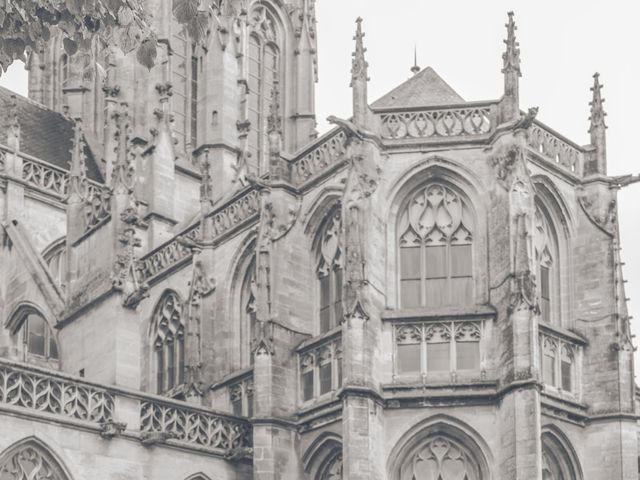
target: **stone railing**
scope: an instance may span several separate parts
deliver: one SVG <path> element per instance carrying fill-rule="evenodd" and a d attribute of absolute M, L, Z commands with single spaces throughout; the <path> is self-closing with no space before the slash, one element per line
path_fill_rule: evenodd
<path fill-rule="evenodd" d="M 305 150 L 292 161 L 291 165 L 293 183 L 298 185 L 318 175 L 343 159 L 346 152 L 346 135 L 341 129 L 335 129 L 327 134 L 324 138 L 310 148 Z"/>
<path fill-rule="evenodd" d="M 260 193 L 254 189 L 248 189 L 208 215 L 207 221 L 212 221 L 212 238 L 205 239 L 207 242 L 214 241 L 258 215 L 260 207 Z M 140 259 L 138 263 L 139 281 L 144 282 L 179 263 L 191 255 L 191 251 L 180 238 L 185 237 L 191 240 L 196 240 L 200 235 L 200 224 L 190 226 L 186 231 L 155 249 Z"/>
<path fill-rule="evenodd" d="M 142 401 L 140 413 L 141 421 L 140 429 L 143 435 L 157 433 L 164 434 L 175 441 L 209 449 L 218 450 L 222 453 L 252 446 L 251 425 L 247 422 L 234 417 L 212 413 L 205 410 L 184 406 L 177 406 L 168 402 L 148 401 Z"/>
<path fill-rule="evenodd" d="M 144 445 L 174 442 L 188 448 L 192 447 L 209 450 L 216 454 L 229 455 L 238 450 L 245 450 L 252 445 L 252 426 L 246 419 L 187 404 L 182 402 L 123 388 L 102 386 L 65 374 L 0 358 L 0 409 L 46 421 L 54 420 L 63 423 L 82 422 L 83 427 L 92 429 L 106 438 L 125 433 L 129 436 L 138 437 Z"/>
<path fill-rule="evenodd" d="M 566 139 L 562 136 L 543 124 L 537 121 L 529 128 L 528 143 L 531 148 L 549 161 L 578 176 L 582 176 L 583 170 L 583 160 L 584 156 L 582 148 Z"/>
<path fill-rule="evenodd" d="M 114 396 L 107 390 L 52 374 L 36 371 L 30 368 L 2 361 L 0 365 L 0 404 L 18 407 L 38 412 L 42 412 L 95 423 L 102 423 L 111 420 L 114 412 Z"/>
<path fill-rule="evenodd" d="M 483 103 L 455 106 L 435 107 L 416 109 L 407 109 L 391 111 L 378 111 L 377 114 L 380 120 L 381 137 L 386 140 L 420 139 L 425 140 L 439 140 L 463 137 L 469 137 L 486 135 L 495 129 L 497 116 L 497 103 Z"/>
<path fill-rule="evenodd" d="M 139 281 L 144 282 L 164 271 L 174 266 L 186 258 L 191 256 L 192 252 L 184 243 L 181 238 L 183 236 L 193 240 L 199 236 L 200 226 L 198 224 L 191 227 L 181 235 L 173 238 L 169 241 L 153 250 L 138 261 L 138 271 L 140 276 Z"/>
<path fill-rule="evenodd" d="M 65 197 L 68 186 L 68 172 L 52 165 L 30 158 L 21 155 L 23 160 L 23 164 L 22 179 L 28 184 L 37 188 L 45 191 L 61 199 Z"/>

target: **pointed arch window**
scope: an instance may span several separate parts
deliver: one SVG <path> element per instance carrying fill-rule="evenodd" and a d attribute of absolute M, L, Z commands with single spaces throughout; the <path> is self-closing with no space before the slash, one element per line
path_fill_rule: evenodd
<path fill-rule="evenodd" d="M 258 4 L 253 10 L 250 19 L 251 31 L 249 37 L 248 60 L 248 113 L 250 122 L 249 145 L 251 156 L 250 164 L 255 173 L 262 173 L 265 165 L 268 140 L 267 135 L 267 119 L 272 99 L 272 93 L 275 82 L 281 80 L 281 63 L 278 32 L 276 27 L 277 23 L 272 14 L 266 6 Z"/>
<path fill-rule="evenodd" d="M 170 291 L 163 295 L 155 309 L 153 323 L 154 327 L 153 346 L 156 362 L 156 393 L 165 393 L 184 383 L 185 375 L 185 320 L 183 314 L 183 306 L 177 294 Z"/>
<path fill-rule="evenodd" d="M 67 476 L 62 469 L 54 457 L 46 450 L 35 442 L 28 442 L 11 448 L 0 456 L 0 480 L 67 480 Z"/>
<path fill-rule="evenodd" d="M 469 450 L 463 445 L 448 437 L 442 436 L 434 436 L 418 447 L 405 461 L 401 466 L 398 480 L 421 480 L 425 479 L 444 480 L 481 480 L 481 472 L 479 464 Z"/>
<path fill-rule="evenodd" d="M 255 337 L 256 333 L 257 314 L 256 296 L 257 292 L 255 255 L 250 261 L 244 276 L 241 291 L 240 299 L 241 327 L 240 333 L 242 358 L 243 366 L 248 366 L 253 364 L 253 356 L 251 353 L 251 343 Z"/>
<path fill-rule="evenodd" d="M 575 393 L 576 389 L 576 357 L 577 347 L 565 341 L 546 335 L 541 335 L 542 375 L 543 384 L 568 393 Z"/>
<path fill-rule="evenodd" d="M 343 460 L 342 453 L 343 452 L 339 451 L 327 460 L 328 461 L 321 467 L 319 477 L 318 475 L 318 480 L 342 480 L 343 476 Z"/>
<path fill-rule="evenodd" d="M 560 442 L 556 436 L 548 432 L 542 433 L 542 480 L 578 480 L 578 476 L 577 471 L 579 471 L 564 445 Z"/>
<path fill-rule="evenodd" d="M 431 183 L 411 195 L 399 218 L 398 234 L 400 276 L 400 302 L 403 309 L 424 306 L 433 307 L 453 305 L 468 305 L 473 303 L 473 215 L 465 199 L 450 187 L 439 183 Z"/>
<path fill-rule="evenodd" d="M 316 251 L 317 262 L 316 273 L 318 280 L 319 318 L 319 333 L 325 333 L 341 323 L 343 312 L 342 298 L 343 280 L 343 264 L 342 254 L 343 250 L 341 232 L 341 211 L 340 207 L 335 207 L 330 213 L 321 229 L 317 242 Z"/>
<path fill-rule="evenodd" d="M 14 337 L 22 346 L 25 357 L 37 360 L 50 360 L 57 361 L 59 357 L 58 345 L 53 331 L 43 316 L 33 308 L 29 307 L 25 307 L 16 314 L 16 317 L 10 320 L 9 324 L 14 325 L 13 330 Z"/>
<path fill-rule="evenodd" d="M 538 281 L 538 300 L 540 307 L 541 319 L 547 323 L 560 324 L 557 301 L 555 297 L 559 286 L 558 263 L 558 248 L 555 233 L 552 227 L 547 214 L 539 205 L 536 205 L 535 217 L 534 240 L 534 256 L 537 270 L 536 273 Z"/>

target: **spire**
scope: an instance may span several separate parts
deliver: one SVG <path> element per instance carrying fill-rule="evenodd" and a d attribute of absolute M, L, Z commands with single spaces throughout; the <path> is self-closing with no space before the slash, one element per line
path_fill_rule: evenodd
<path fill-rule="evenodd" d="M 595 173 L 606 174 L 606 129 L 605 118 L 606 114 L 603 108 L 604 99 L 602 97 L 601 92 L 602 86 L 599 80 L 599 73 L 596 72 L 593 76 L 594 80 L 594 84 L 590 89 L 592 92 L 592 100 L 590 103 L 590 126 L 589 131 L 591 138 L 591 144 L 595 150 L 595 165 L 593 165 L 592 170 Z"/>
<path fill-rule="evenodd" d="M 504 42 L 506 46 L 506 49 L 502 56 L 503 60 L 503 65 L 502 72 L 504 75 L 504 91 L 503 120 L 507 122 L 519 118 L 519 76 L 521 78 L 519 41 L 517 42 L 515 33 L 517 29 L 514 20 L 514 14 L 511 10 L 508 14 L 508 23 L 505 25 L 507 29 L 507 38 Z"/>
<path fill-rule="evenodd" d="M 364 33 L 362 31 L 362 18 L 358 17 L 356 20 L 357 27 L 355 36 L 353 38 L 356 43 L 355 50 L 353 54 L 351 74 L 352 76 L 350 85 L 353 91 L 353 117 L 355 125 L 364 126 L 368 115 L 367 84 L 369 79 L 367 74 L 368 64 L 365 58 L 366 49 L 363 44 Z"/>
<path fill-rule="evenodd" d="M 87 196 L 88 183 L 86 173 L 85 155 L 84 154 L 85 140 L 82 125 L 82 120 L 78 118 L 74 123 L 74 134 L 73 145 L 70 169 L 67 199 L 67 203 L 81 203 L 86 200 Z"/>
<path fill-rule="evenodd" d="M 414 63 L 410 70 L 414 75 L 418 73 L 420 70 L 420 68 L 417 63 L 417 48 L 414 44 Z"/>

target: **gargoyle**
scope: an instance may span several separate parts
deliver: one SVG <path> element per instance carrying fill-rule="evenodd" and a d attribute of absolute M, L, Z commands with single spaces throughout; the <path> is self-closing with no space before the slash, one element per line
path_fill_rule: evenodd
<path fill-rule="evenodd" d="M 528 129 L 533 123 L 536 117 L 540 107 L 533 107 L 528 109 L 528 112 L 520 117 L 514 125 L 514 129 Z"/>
<path fill-rule="evenodd" d="M 369 139 L 376 139 L 377 135 L 370 131 L 364 129 L 356 125 L 352 122 L 348 120 L 342 119 L 332 115 L 326 118 L 329 123 L 336 125 L 344 129 L 348 137 L 355 137 L 360 140 Z"/>

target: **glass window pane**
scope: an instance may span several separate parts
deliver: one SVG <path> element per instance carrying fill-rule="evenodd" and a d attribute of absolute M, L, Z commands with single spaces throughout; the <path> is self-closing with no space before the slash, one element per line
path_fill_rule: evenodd
<path fill-rule="evenodd" d="M 45 320 L 41 316 L 34 314 L 30 314 L 27 319 L 27 326 L 29 333 L 40 336 L 44 336 L 46 331 Z"/>
<path fill-rule="evenodd" d="M 252 392 L 251 393 L 247 393 L 247 416 L 252 418 L 254 409 L 253 404 L 254 396 Z"/>
<path fill-rule="evenodd" d="M 236 397 L 232 402 L 232 410 L 233 414 L 237 416 L 241 416 L 243 414 L 242 409 L 242 401 L 241 397 Z"/>
<path fill-rule="evenodd" d="M 550 288 L 549 284 L 550 280 L 550 269 L 545 266 L 541 266 L 540 270 L 540 274 L 541 278 L 540 280 L 541 294 L 542 299 L 550 299 Z"/>
<path fill-rule="evenodd" d="M 336 362 L 337 374 L 337 386 L 339 389 L 342 385 L 343 378 L 342 367 L 342 358 L 338 358 Z"/>
<path fill-rule="evenodd" d="M 170 390 L 174 387 L 175 371 L 175 362 L 173 346 L 173 342 L 166 345 L 165 349 L 166 353 L 167 362 L 166 379 L 166 390 Z"/>
<path fill-rule="evenodd" d="M 331 367 L 331 363 L 327 363 L 323 365 L 320 365 L 319 369 L 320 383 L 320 395 L 324 394 L 332 390 L 332 382 L 331 375 L 332 371 Z"/>
<path fill-rule="evenodd" d="M 330 309 L 329 307 L 325 307 L 320 310 L 320 333 L 324 333 L 330 330 L 331 326 Z"/>
<path fill-rule="evenodd" d="M 53 334 L 50 334 L 49 343 L 49 357 L 53 359 L 58 359 L 59 357 L 57 346 L 57 344 L 54 337 L 53 338 Z"/>
<path fill-rule="evenodd" d="M 157 367 L 157 388 L 156 386 L 157 393 L 162 393 L 164 389 L 164 363 L 162 347 L 161 347 L 156 351 Z"/>
<path fill-rule="evenodd" d="M 546 299 L 542 298 L 540 303 L 541 313 L 542 320 L 549 323 L 551 322 L 551 312 L 550 303 L 548 299 Z"/>
<path fill-rule="evenodd" d="M 444 278 L 447 276 L 446 263 L 446 246 L 430 246 L 425 249 L 425 262 L 426 274 L 425 278 Z"/>
<path fill-rule="evenodd" d="M 449 343 L 427 343 L 427 372 L 441 372 L 450 371 L 450 347 Z"/>
<path fill-rule="evenodd" d="M 457 361 L 456 370 L 477 370 L 480 366 L 480 357 L 479 342 L 456 342 L 456 363 Z"/>
<path fill-rule="evenodd" d="M 419 279 L 421 274 L 420 269 L 420 247 L 401 247 L 400 249 L 401 279 Z"/>
<path fill-rule="evenodd" d="M 45 355 L 45 340 L 43 336 L 36 335 L 30 333 L 28 341 L 28 353 L 43 356 Z"/>
<path fill-rule="evenodd" d="M 472 275 L 472 252 L 471 245 L 451 245 L 451 277 L 466 277 Z"/>
<path fill-rule="evenodd" d="M 563 360 L 561 363 L 561 371 L 562 389 L 568 392 L 572 392 L 572 364 Z"/>
<path fill-rule="evenodd" d="M 343 315 L 342 294 L 342 269 L 337 267 L 334 271 L 334 282 L 335 280 L 334 289 L 334 325 L 341 324 Z"/>
<path fill-rule="evenodd" d="M 401 281 L 401 304 L 403 308 L 409 308 L 416 307 L 421 305 L 421 297 L 420 293 L 421 283 L 419 279 L 417 280 L 405 280 Z"/>
<path fill-rule="evenodd" d="M 544 353 L 543 358 L 543 382 L 553 386 L 556 384 L 555 377 L 555 357 Z"/>
<path fill-rule="evenodd" d="M 313 370 L 308 371 L 302 374 L 302 380 L 303 400 L 306 401 L 312 399 L 314 395 L 314 386 L 313 388 L 314 379 Z"/>
<path fill-rule="evenodd" d="M 412 373 L 420 373 L 421 369 L 421 344 L 397 344 L 397 368 L 399 374 Z"/>
<path fill-rule="evenodd" d="M 178 363 L 178 384 L 184 383 L 185 358 L 184 344 L 184 340 L 182 336 L 180 336 L 176 343 L 178 351 L 177 353 Z"/>
<path fill-rule="evenodd" d="M 448 291 L 448 280 L 445 278 L 441 279 L 434 279 L 426 280 L 426 306 L 443 306 L 449 304 Z"/>
<path fill-rule="evenodd" d="M 472 277 L 459 277 L 450 279 L 451 284 L 450 299 L 449 304 L 454 305 L 468 305 L 473 303 L 473 281 Z"/>
<path fill-rule="evenodd" d="M 328 306 L 331 302 L 330 293 L 330 278 L 327 274 L 319 278 L 320 290 L 320 304 L 321 308 Z"/>

